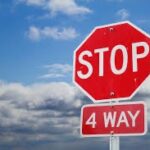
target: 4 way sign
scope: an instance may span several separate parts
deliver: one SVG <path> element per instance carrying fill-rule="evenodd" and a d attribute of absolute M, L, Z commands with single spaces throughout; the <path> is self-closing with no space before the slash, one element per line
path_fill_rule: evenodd
<path fill-rule="evenodd" d="M 106 104 L 86 105 L 82 107 L 81 116 L 81 135 L 85 137 L 107 136 L 116 135 L 114 136 L 119 136 L 144 135 L 147 131 L 147 119 L 145 103 L 141 102 L 131 102 L 129 103 L 119 103 L 114 105 L 110 104 Z"/>
<path fill-rule="evenodd" d="M 73 80 L 76 85 L 94 102 L 105 102 L 113 100 L 122 100 L 131 99 L 141 85 L 150 74 L 150 36 L 139 28 L 130 22 L 126 21 L 127 22 L 121 22 L 119 23 L 96 27 L 88 36 L 79 46 L 75 51 L 74 54 Z"/>

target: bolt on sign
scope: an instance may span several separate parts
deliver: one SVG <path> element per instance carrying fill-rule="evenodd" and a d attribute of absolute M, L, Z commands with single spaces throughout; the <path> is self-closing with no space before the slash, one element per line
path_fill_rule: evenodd
<path fill-rule="evenodd" d="M 81 116 L 81 135 L 84 136 L 88 137 L 105 136 L 112 136 L 110 135 L 119 136 L 144 135 L 147 131 L 147 118 L 146 112 L 145 103 L 141 102 L 130 102 L 126 103 L 118 103 L 114 105 L 110 104 L 104 104 L 98 105 L 100 104 L 90 105 L 86 105 L 82 107 Z"/>
<path fill-rule="evenodd" d="M 118 100 L 116 99 L 123 100 L 130 99 L 134 95 L 145 79 L 149 76 L 150 72 L 150 36 L 139 28 L 130 22 L 126 21 L 127 22 L 121 22 L 119 23 L 96 27 L 88 36 L 77 48 L 74 53 L 74 62 L 73 79 L 75 84 L 89 97 L 95 102 L 99 102 L 111 100 Z"/>

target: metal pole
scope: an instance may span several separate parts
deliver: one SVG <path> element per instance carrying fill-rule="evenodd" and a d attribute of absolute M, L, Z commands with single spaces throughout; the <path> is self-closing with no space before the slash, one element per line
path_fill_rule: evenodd
<path fill-rule="evenodd" d="M 113 130 L 110 136 L 110 150 L 120 150 L 120 143 L 119 136 L 114 136 L 113 134 Z M 110 102 L 110 103 L 113 107 L 113 102 L 111 101 Z M 114 92 L 111 92 L 111 95 L 114 95 Z M 117 103 L 120 101 L 116 102 Z"/>
<path fill-rule="evenodd" d="M 119 138 L 120 137 L 116 136 L 111 135 L 110 138 L 110 150 L 119 150 L 120 149 L 120 145 Z"/>

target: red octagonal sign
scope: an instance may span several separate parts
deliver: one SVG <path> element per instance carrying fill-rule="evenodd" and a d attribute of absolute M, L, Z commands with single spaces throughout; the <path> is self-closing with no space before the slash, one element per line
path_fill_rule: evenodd
<path fill-rule="evenodd" d="M 120 99 L 130 99 L 135 93 L 144 80 L 149 76 L 150 70 L 150 36 L 136 26 L 129 22 L 119 22 L 121 23 L 112 24 L 104 26 L 96 27 L 89 35 L 79 46 L 75 51 L 74 56 L 74 70 L 73 75 L 74 75 L 73 79 L 76 85 L 78 86 L 95 102 L 111 100 Z"/>

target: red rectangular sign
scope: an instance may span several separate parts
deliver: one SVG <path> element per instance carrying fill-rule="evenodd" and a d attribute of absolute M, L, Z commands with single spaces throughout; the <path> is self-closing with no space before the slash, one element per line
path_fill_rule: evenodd
<path fill-rule="evenodd" d="M 109 136 L 112 134 L 115 136 L 144 135 L 147 131 L 147 118 L 145 104 L 144 102 L 127 102 L 129 103 L 125 103 L 105 104 L 101 105 L 103 104 L 86 105 L 82 107 L 81 114 L 81 135 L 89 137 L 94 136 L 92 137 L 101 136 Z"/>

